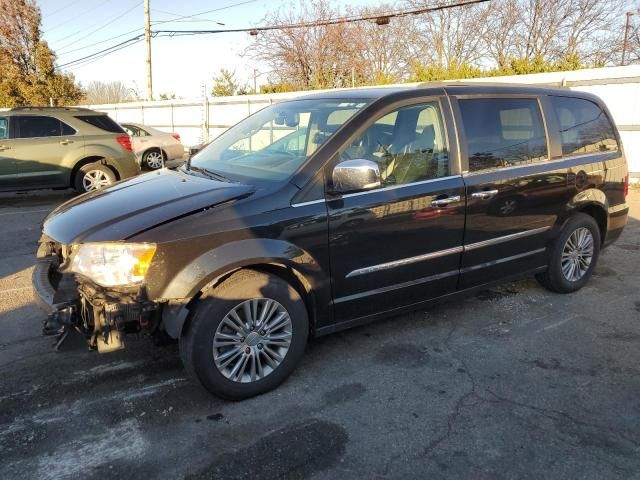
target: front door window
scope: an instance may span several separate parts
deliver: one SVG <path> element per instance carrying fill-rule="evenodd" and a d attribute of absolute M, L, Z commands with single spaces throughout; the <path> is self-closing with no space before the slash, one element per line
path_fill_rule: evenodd
<path fill-rule="evenodd" d="M 376 162 L 379 166 L 381 174 L 381 187 L 407 184 L 448 176 L 448 153 L 445 134 L 438 102 L 434 101 L 400 108 L 381 117 L 366 129 L 358 138 L 345 148 L 341 154 L 341 160 L 354 159 L 366 159 Z"/>

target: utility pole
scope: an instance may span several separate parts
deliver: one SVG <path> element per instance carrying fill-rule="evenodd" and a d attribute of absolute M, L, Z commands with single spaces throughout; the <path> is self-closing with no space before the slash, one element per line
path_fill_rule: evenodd
<path fill-rule="evenodd" d="M 253 86 L 254 94 L 258 93 L 257 90 L 257 71 L 254 67 L 253 72 Z"/>
<path fill-rule="evenodd" d="M 635 14 L 632 12 L 627 12 L 626 15 L 626 22 L 625 26 L 624 37 L 622 53 L 621 66 L 625 66 L 625 60 L 628 41 L 628 34 L 630 26 L 630 21 L 631 17 Z"/>
<path fill-rule="evenodd" d="M 147 86 L 147 90 L 146 94 L 147 100 L 153 100 L 152 70 L 151 49 L 150 12 L 149 0 L 144 0 L 145 29 L 146 55 L 146 68 Z"/>

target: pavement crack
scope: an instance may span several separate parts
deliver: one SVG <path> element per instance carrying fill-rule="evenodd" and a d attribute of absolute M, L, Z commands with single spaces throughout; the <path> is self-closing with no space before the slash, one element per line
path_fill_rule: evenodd
<path fill-rule="evenodd" d="M 459 397 L 454 406 L 453 411 L 448 417 L 446 430 L 443 434 L 436 438 L 425 447 L 423 451 L 423 455 L 430 455 L 437 447 L 450 438 L 454 428 L 463 408 L 467 406 L 471 406 L 483 401 L 481 397 L 477 395 L 477 384 L 475 378 L 471 373 L 465 361 L 462 357 L 457 355 L 455 351 L 451 348 L 450 342 L 458 328 L 458 324 L 454 322 L 444 342 L 444 345 L 454 359 L 458 361 L 463 366 L 465 374 L 470 384 L 470 389 Z M 475 398 L 478 402 L 471 404 L 464 403 L 470 398 Z"/>
<path fill-rule="evenodd" d="M 504 397 L 497 394 L 488 388 L 484 390 L 498 401 L 524 408 L 534 411 L 552 420 L 564 419 L 579 427 L 586 427 L 596 429 L 596 430 L 614 435 L 630 443 L 636 448 L 640 448 L 640 442 L 626 434 L 610 427 L 595 423 L 593 423 L 578 419 L 562 411 L 540 407 Z M 491 402 L 489 399 L 483 399 L 484 401 Z"/>

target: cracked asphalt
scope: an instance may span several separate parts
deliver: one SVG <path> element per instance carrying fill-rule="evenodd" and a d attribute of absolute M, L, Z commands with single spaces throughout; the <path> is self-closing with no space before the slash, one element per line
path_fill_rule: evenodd
<path fill-rule="evenodd" d="M 42 315 L 34 304 L 29 282 L 40 223 L 48 211 L 71 195 L 66 192 L 0 194 L 0 479 L 123 478 L 207 479 L 212 478 L 334 478 L 615 479 L 640 477 L 640 191 L 634 189 L 629 198 L 632 218 L 620 241 L 605 250 L 591 283 L 577 294 L 559 295 L 545 291 L 531 278 L 485 291 L 474 297 L 311 341 L 301 366 L 277 391 L 235 404 L 214 398 L 186 378 L 175 346 L 155 347 L 145 338 L 128 340 L 126 350 L 102 356 L 70 344 L 61 354 L 51 351 L 51 340 L 40 336 Z"/>

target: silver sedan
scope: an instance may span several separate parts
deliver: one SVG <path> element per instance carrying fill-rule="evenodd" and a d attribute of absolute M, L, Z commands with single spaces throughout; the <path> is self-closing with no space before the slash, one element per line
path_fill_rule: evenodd
<path fill-rule="evenodd" d="M 127 123 L 121 125 L 132 139 L 132 146 L 136 155 L 141 161 L 141 165 L 153 170 L 163 167 L 167 161 L 182 159 L 184 155 L 184 147 L 181 142 L 179 134 L 164 132 L 151 127 L 133 123 Z"/>

